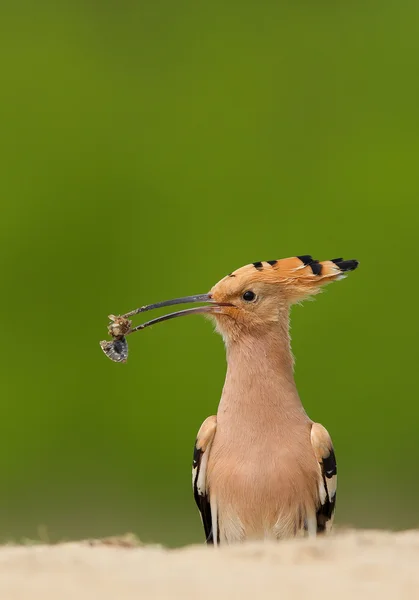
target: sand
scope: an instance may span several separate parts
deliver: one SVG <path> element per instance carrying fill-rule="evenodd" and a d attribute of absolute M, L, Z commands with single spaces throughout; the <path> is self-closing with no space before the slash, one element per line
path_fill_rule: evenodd
<path fill-rule="evenodd" d="M 377 531 L 350 531 L 315 540 L 293 540 L 280 543 L 252 543 L 215 550 L 204 546 L 194 546 L 170 551 L 156 546 L 124 547 L 120 544 L 79 542 L 54 545 L 4 546 L 0 548 L 0 600 L 130 600 L 165 599 L 198 600 L 250 599 L 277 600 L 341 600 L 352 599 L 419 600 L 419 530 L 396 533 Z"/>

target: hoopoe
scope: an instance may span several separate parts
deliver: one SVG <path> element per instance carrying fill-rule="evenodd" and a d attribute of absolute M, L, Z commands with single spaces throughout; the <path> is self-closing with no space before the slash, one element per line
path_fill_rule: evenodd
<path fill-rule="evenodd" d="M 320 262 L 307 255 L 285 259 L 252 263 L 236 270 L 221 280 L 206 294 L 181 298 L 143 307 L 114 320 L 109 329 L 117 343 L 125 343 L 125 334 L 174 317 L 198 313 L 210 314 L 225 342 L 228 364 L 226 378 L 217 414 L 207 418 L 199 429 L 194 450 L 192 481 L 195 500 L 200 512 L 207 542 L 216 545 L 252 539 L 282 539 L 306 534 L 314 535 L 328 531 L 332 526 L 336 497 L 337 469 L 333 445 L 328 432 L 321 424 L 313 422 L 304 410 L 295 385 L 289 331 L 289 314 L 291 305 L 319 292 L 324 284 L 343 278 L 346 272 L 356 269 L 359 262 L 341 258 Z M 126 317 L 154 308 L 190 302 L 208 303 L 206 305 L 165 315 L 132 329 Z"/>

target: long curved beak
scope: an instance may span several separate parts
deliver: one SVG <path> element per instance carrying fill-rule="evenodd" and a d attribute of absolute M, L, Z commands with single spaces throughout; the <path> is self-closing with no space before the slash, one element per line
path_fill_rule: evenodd
<path fill-rule="evenodd" d="M 225 303 L 218 303 L 213 300 L 212 296 L 209 292 L 208 294 L 192 295 L 165 301 L 153 304 L 147 305 L 123 315 L 123 317 L 128 318 L 134 315 L 151 310 L 168 306 L 190 303 L 209 303 L 205 306 L 196 307 L 178 311 L 161 316 L 146 322 L 135 327 L 130 330 L 129 333 L 143 329 L 154 324 L 175 318 L 192 314 L 209 314 L 219 312 L 221 306 L 228 305 Z"/>
<path fill-rule="evenodd" d="M 208 293 L 206 294 L 202 294 L 182 297 L 160 302 L 143 306 L 139 308 L 133 310 L 121 316 L 129 318 L 137 314 L 151 310 L 169 306 L 181 304 L 198 302 L 202 303 L 209 302 L 213 302 L 212 295 Z"/>
<path fill-rule="evenodd" d="M 227 303 L 219 303 L 214 301 L 211 294 L 203 294 L 183 297 L 143 306 L 127 313 L 119 316 L 110 315 L 111 323 L 108 328 L 108 331 L 112 337 L 112 341 L 104 341 L 100 342 L 101 347 L 105 354 L 114 362 L 126 362 L 128 355 L 128 345 L 126 340 L 126 336 L 155 324 L 175 318 L 192 314 L 207 314 L 216 313 L 221 311 L 222 306 L 232 306 Z M 148 321 L 132 328 L 130 317 L 145 312 L 155 309 L 187 303 L 206 303 L 206 306 L 201 306 L 178 311 L 164 315 Z"/>

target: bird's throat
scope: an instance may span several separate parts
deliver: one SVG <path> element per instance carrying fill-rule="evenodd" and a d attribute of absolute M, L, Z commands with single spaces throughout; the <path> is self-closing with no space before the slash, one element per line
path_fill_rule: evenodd
<path fill-rule="evenodd" d="M 278 419 L 279 414 L 288 419 L 294 415 L 298 416 L 305 414 L 295 384 L 293 372 L 293 358 L 290 345 L 288 317 L 282 321 L 271 325 L 256 335 L 245 333 L 237 339 L 226 344 L 228 364 L 226 378 L 218 413 L 218 419 L 231 418 L 248 421 L 254 419 L 268 423 L 272 418 Z"/>

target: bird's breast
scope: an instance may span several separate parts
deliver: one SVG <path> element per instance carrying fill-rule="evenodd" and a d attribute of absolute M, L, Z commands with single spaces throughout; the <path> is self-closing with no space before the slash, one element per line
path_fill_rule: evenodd
<path fill-rule="evenodd" d="M 257 440 L 243 432 L 240 436 L 225 435 L 221 426 L 216 434 L 209 458 L 207 474 L 207 482 L 212 502 L 216 502 L 219 523 L 220 537 L 228 541 L 256 537 L 293 537 L 303 526 L 308 514 L 314 513 L 318 494 L 319 467 L 314 458 L 309 437 L 309 430 L 303 430 L 289 439 L 277 432 L 278 436 L 267 435 Z"/>

